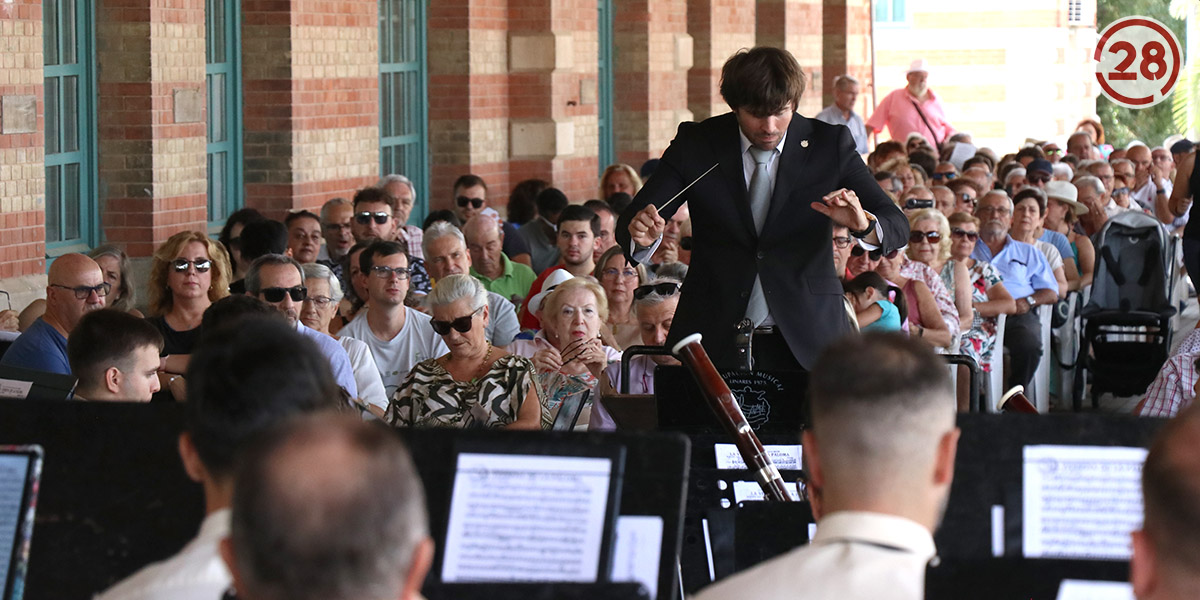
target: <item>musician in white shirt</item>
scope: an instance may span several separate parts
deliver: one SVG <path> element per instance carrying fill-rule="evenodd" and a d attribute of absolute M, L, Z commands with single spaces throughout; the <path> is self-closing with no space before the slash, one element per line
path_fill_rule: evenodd
<path fill-rule="evenodd" d="M 927 562 L 936 554 L 932 534 L 942 519 L 952 479 L 959 431 L 955 425 L 955 397 L 944 365 L 926 344 L 895 334 L 872 334 L 848 337 L 830 346 L 816 364 L 810 380 L 811 427 L 803 433 L 803 456 L 809 477 L 808 492 L 818 527 L 812 543 L 702 589 L 696 600 L 825 598 L 843 600 L 887 598 L 919 600 L 924 598 L 924 575 Z"/>

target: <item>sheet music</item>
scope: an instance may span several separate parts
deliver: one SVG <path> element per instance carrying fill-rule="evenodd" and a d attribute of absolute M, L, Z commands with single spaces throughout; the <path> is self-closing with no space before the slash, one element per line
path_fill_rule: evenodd
<path fill-rule="evenodd" d="M 765 493 L 759 483 L 755 481 L 734 481 L 733 484 L 735 502 L 738 503 L 745 501 L 765 501 L 766 497 Z M 798 485 L 796 482 L 784 482 L 784 487 L 793 500 L 799 501 L 800 497 Z"/>
<path fill-rule="evenodd" d="M 802 447 L 798 445 L 765 445 L 764 448 L 768 456 L 779 470 L 801 470 Z M 735 444 L 718 443 L 713 446 L 716 456 L 716 464 L 718 469 L 744 469 L 748 468 Z"/>
<path fill-rule="evenodd" d="M 1060 585 L 1056 600 L 1134 600 L 1135 597 L 1131 585 L 1125 582 L 1095 581 L 1064 579 Z"/>
<path fill-rule="evenodd" d="M 442 577 L 444 582 L 520 581 L 595 582 L 597 578 L 613 462 L 607 458 L 464 453 L 459 455 L 452 496 Z"/>
<path fill-rule="evenodd" d="M 1024 447 L 1023 524 L 1023 550 L 1026 557 L 1090 558 L 1125 560 L 1131 557 L 1130 533 L 1142 522 L 1141 471 L 1147 452 L 1145 448 L 1041 445 Z"/>
<path fill-rule="evenodd" d="M 7 581 L 22 511 L 24 510 L 23 501 L 25 485 L 29 467 L 29 458 L 23 455 L 0 455 L 0 590 Z"/>
<path fill-rule="evenodd" d="M 656 516 L 634 516 L 629 515 L 618 517 L 616 523 L 616 534 L 610 578 L 614 582 L 637 582 L 643 584 L 649 591 L 651 600 L 656 598 L 664 526 L 662 517 Z"/>

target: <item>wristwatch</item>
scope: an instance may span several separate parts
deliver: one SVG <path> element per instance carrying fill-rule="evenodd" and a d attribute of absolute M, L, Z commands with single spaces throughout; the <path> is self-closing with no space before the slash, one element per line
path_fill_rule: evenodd
<path fill-rule="evenodd" d="M 1031 308 L 1037 306 L 1037 302 L 1035 296 L 1031 295 L 1026 298 L 1025 299 L 1028 304 Z"/>
<path fill-rule="evenodd" d="M 864 229 L 860 231 L 850 231 L 850 234 L 855 237 L 861 239 L 867 237 L 875 228 L 878 220 L 869 212 L 864 210 L 863 212 L 868 220 L 868 226 Z"/>

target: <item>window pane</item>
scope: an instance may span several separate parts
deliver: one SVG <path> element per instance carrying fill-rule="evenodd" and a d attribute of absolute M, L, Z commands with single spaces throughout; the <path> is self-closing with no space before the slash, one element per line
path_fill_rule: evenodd
<path fill-rule="evenodd" d="M 418 60 L 417 39 L 418 24 L 417 21 L 417 1 L 413 0 L 396 0 L 402 4 L 404 17 L 401 34 L 404 42 L 404 53 L 400 60 L 406 62 L 410 62 Z"/>
<path fill-rule="evenodd" d="M 74 64 L 78 63 L 77 47 L 77 22 L 76 18 L 77 4 L 78 0 L 63 0 L 61 5 L 62 7 L 61 29 L 62 41 L 62 64 Z"/>
<path fill-rule="evenodd" d="M 226 102 L 227 98 L 225 84 L 226 74 L 212 74 L 211 79 L 211 101 L 208 106 L 212 133 L 209 141 L 214 144 L 226 141 L 228 136 L 227 129 Z"/>
<path fill-rule="evenodd" d="M 47 65 L 55 65 L 59 64 L 59 56 L 58 11 L 59 0 L 45 0 L 43 6 L 44 14 L 43 19 L 44 33 L 44 63 Z"/>
<path fill-rule="evenodd" d="M 404 73 L 397 73 L 390 76 L 393 80 L 393 92 L 391 97 L 393 116 L 393 127 L 394 135 L 404 135 L 410 133 L 410 127 L 406 120 L 407 97 L 405 92 L 407 88 Z"/>
<path fill-rule="evenodd" d="M 45 110 L 45 138 L 47 154 L 56 154 L 61 152 L 60 133 L 61 112 L 60 108 L 59 97 L 61 79 L 55 77 L 45 78 L 44 96 Z"/>
<path fill-rule="evenodd" d="M 80 167 L 78 163 L 70 163 L 63 166 L 63 187 L 64 239 L 69 240 L 82 238 L 80 226 L 81 216 L 80 179 Z"/>
<path fill-rule="evenodd" d="M 46 212 L 46 233 L 48 242 L 55 242 L 62 241 L 60 204 L 61 200 L 61 166 L 52 166 L 46 168 L 46 194 L 45 198 Z"/>
<path fill-rule="evenodd" d="M 68 76 L 63 78 L 62 102 L 63 106 L 62 119 L 63 152 L 74 152 L 79 150 L 78 110 L 80 104 L 78 94 L 78 76 Z"/>
<path fill-rule="evenodd" d="M 212 58 L 209 62 L 216 63 L 223 63 L 227 62 L 226 33 L 227 23 L 226 6 L 226 0 L 217 0 L 213 2 L 211 14 L 212 42 Z"/>
<path fill-rule="evenodd" d="M 395 92 L 392 85 L 392 78 L 388 75 L 383 75 L 380 82 L 381 88 L 381 137 L 388 137 L 394 135 L 394 125 L 392 121 L 391 108 L 391 103 L 395 97 Z"/>
<path fill-rule="evenodd" d="M 223 221 L 226 217 L 225 213 L 226 191 L 228 186 L 226 165 L 228 154 L 224 152 L 209 154 L 209 170 L 210 190 L 209 203 L 213 213 L 209 221 Z"/>

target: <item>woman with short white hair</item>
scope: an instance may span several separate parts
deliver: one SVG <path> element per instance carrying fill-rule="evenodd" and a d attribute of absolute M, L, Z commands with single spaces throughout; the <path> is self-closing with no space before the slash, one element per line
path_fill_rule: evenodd
<path fill-rule="evenodd" d="M 485 330 L 489 317 L 487 292 L 477 280 L 469 275 L 453 274 L 439 280 L 425 299 L 433 318 L 430 325 L 442 337 L 450 351 L 445 355 L 418 363 L 392 397 L 384 420 L 396 427 L 423 427 L 537 429 L 550 423 L 543 418 L 540 388 L 532 361 L 492 345 L 487 339 Z"/>

